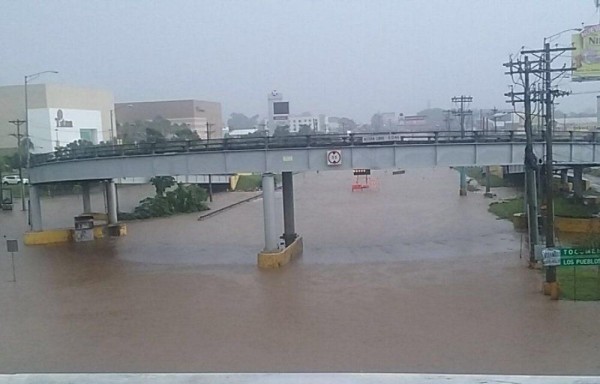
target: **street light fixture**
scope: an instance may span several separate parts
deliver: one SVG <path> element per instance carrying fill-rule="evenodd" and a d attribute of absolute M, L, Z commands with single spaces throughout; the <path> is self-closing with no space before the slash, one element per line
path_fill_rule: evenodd
<path fill-rule="evenodd" d="M 548 43 L 552 41 L 553 38 L 558 37 L 564 33 L 567 32 L 571 31 L 580 32 L 584 29 L 580 28 L 569 28 L 571 29 L 566 29 L 564 30 L 547 37 L 544 38 L 544 43 L 548 42 Z"/>

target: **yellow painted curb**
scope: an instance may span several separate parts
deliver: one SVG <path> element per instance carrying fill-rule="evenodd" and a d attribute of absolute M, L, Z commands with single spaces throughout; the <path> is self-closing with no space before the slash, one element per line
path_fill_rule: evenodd
<path fill-rule="evenodd" d="M 35 232 L 26 232 L 23 237 L 23 243 L 26 245 L 45 245 L 61 243 L 73 242 L 73 236 L 74 228 L 64 228 L 62 229 L 54 229 Z M 109 232 L 113 236 L 125 236 L 127 233 L 126 224 L 118 224 L 112 228 L 102 225 L 93 227 L 94 238 L 97 239 L 104 238 L 107 227 Z M 111 233 L 117 233 L 114 235 Z"/>
<path fill-rule="evenodd" d="M 289 263 L 293 258 L 298 256 L 302 254 L 303 250 L 303 242 L 302 237 L 298 237 L 292 244 L 279 252 L 260 252 L 258 255 L 258 267 L 266 269 L 274 269 L 279 268 Z"/>
<path fill-rule="evenodd" d="M 55 229 L 53 230 L 47 230 L 36 232 L 26 232 L 23 237 L 23 243 L 26 245 L 41 245 L 61 243 L 70 242 L 72 241 L 72 229 Z"/>
<path fill-rule="evenodd" d="M 122 237 L 127 235 L 127 228 L 126 224 L 122 223 L 117 223 L 119 224 L 109 225 L 107 226 L 109 235 L 115 237 Z"/>

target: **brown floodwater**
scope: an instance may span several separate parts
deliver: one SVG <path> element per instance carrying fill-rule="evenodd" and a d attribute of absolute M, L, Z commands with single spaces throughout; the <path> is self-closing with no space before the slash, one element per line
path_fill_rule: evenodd
<path fill-rule="evenodd" d="M 0 252 L 0 372 L 299 372 L 330 371 L 549 374 L 600 374 L 600 304 L 593 302 L 553 302 L 539 293 L 542 279 L 540 272 L 527 269 L 525 251 L 521 251 L 521 237 L 507 221 L 496 220 L 486 209 L 490 201 L 477 192 L 461 199 L 458 195 L 458 174 L 452 170 L 441 169 L 410 171 L 403 175 L 375 171 L 380 190 L 351 193 L 352 174 L 343 171 L 300 174 L 295 176 L 296 226 L 305 243 L 304 256 L 279 271 L 263 271 L 256 268 L 256 254 L 262 247 L 262 200 L 255 200 L 200 222 L 196 214 L 128 223 L 128 237 L 94 242 L 45 247 L 23 247 L 16 256 L 16 284 L 11 281 L 10 256 Z M 45 226 L 68 226 L 81 208 L 81 199 L 73 196 L 43 200 Z M 0 234 L 14 239 L 25 229 L 25 219 L 17 203 L 13 212 L 0 212 Z M 131 207 L 152 188 L 120 187 L 121 207 Z M 95 210 L 104 209 L 100 193 L 93 196 Z M 279 219 L 281 225 L 281 192 L 277 192 Z M 497 190 L 500 196 L 511 195 L 511 190 Z"/>

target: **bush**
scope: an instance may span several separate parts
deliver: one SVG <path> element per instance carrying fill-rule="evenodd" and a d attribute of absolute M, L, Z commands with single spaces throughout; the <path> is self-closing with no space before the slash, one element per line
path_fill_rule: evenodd
<path fill-rule="evenodd" d="M 138 206 L 131 213 L 123 212 L 119 212 L 119 220 L 131 220 L 170 216 L 177 213 L 187 213 L 203 211 L 209 209 L 205 203 L 208 195 L 204 189 L 194 185 L 185 186 L 182 184 L 178 184 L 175 190 L 167 192 L 165 196 L 158 195 L 141 200 Z"/>

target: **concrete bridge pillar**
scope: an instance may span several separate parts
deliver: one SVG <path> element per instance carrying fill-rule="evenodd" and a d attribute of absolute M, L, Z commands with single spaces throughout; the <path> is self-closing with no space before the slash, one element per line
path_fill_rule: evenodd
<path fill-rule="evenodd" d="M 560 170 L 561 182 L 561 183 L 563 187 L 568 185 L 568 169 L 565 168 Z"/>
<path fill-rule="evenodd" d="M 294 205 L 293 175 L 292 172 L 282 172 L 282 186 L 283 204 L 284 226 L 284 233 L 283 235 L 286 247 L 291 245 L 297 237 L 295 230 Z"/>
<path fill-rule="evenodd" d="M 467 194 L 467 186 L 466 175 L 466 171 L 465 167 L 459 167 L 460 179 L 460 184 L 459 195 L 462 196 L 466 196 Z"/>
<path fill-rule="evenodd" d="M 264 223 L 265 245 L 264 250 L 265 252 L 276 251 L 278 247 L 277 234 L 275 222 L 275 206 L 274 183 L 274 175 L 271 173 L 265 173 L 262 177 L 263 203 Z"/>
<path fill-rule="evenodd" d="M 39 187 L 35 185 L 30 185 L 29 191 L 30 207 L 30 219 L 31 229 L 33 232 L 37 232 L 42 231 L 42 220 L 41 205 L 39 191 Z"/>
<path fill-rule="evenodd" d="M 579 198 L 583 198 L 583 167 L 581 166 L 575 166 L 574 169 L 573 187 L 574 195 Z"/>
<path fill-rule="evenodd" d="M 117 203 L 116 186 L 114 180 L 109 180 L 106 184 L 107 207 L 108 219 L 108 224 L 117 224 L 118 220 L 117 213 Z"/>
<path fill-rule="evenodd" d="M 83 183 L 82 184 L 82 188 L 83 208 L 83 213 L 88 213 L 92 212 L 91 205 L 90 188 L 90 184 L 89 182 L 85 182 Z"/>

